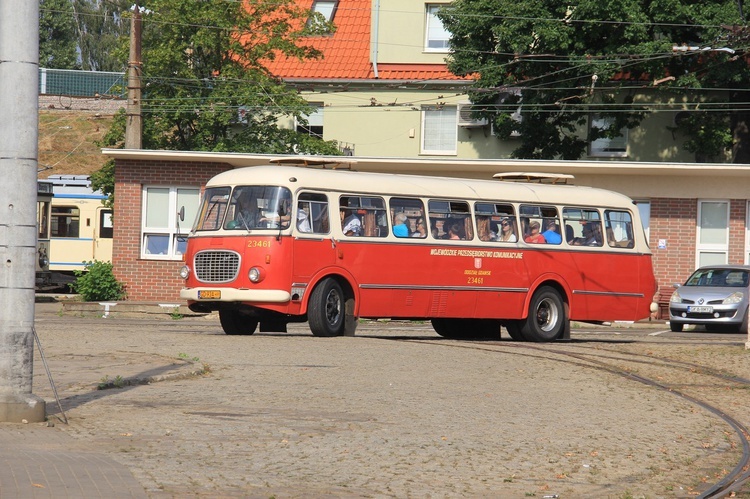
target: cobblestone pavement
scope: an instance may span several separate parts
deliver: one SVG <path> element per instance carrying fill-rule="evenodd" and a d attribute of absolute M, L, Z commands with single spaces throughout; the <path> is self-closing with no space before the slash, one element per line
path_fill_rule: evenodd
<path fill-rule="evenodd" d="M 35 363 L 34 393 L 47 399 L 47 413 L 56 426 L 48 429 L 102 453 L 128 469 L 150 497 L 421 497 L 692 497 L 735 465 L 740 455 L 730 429 L 714 415 L 674 395 L 580 363 L 562 361 L 550 353 L 509 348 L 509 340 L 475 349 L 470 343 L 442 340 L 427 324 L 373 323 L 361 325 L 355 337 L 314 338 L 304 325 L 293 325 L 287 334 L 224 335 L 215 317 L 187 317 L 182 320 L 64 316 L 52 304 L 37 308 L 36 329 L 69 425 L 63 423 L 39 355 Z M 741 338 L 685 336 L 677 343 L 670 334 L 655 330 L 574 331 L 573 338 L 582 344 L 667 356 L 689 356 L 693 362 L 720 364 L 735 375 L 750 378 L 750 363 Z M 749 404 L 731 408 L 733 397 L 721 401 L 750 424 Z"/>

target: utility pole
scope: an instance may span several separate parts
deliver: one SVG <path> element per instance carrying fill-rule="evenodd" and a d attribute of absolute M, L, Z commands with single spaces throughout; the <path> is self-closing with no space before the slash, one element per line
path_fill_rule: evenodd
<path fill-rule="evenodd" d="M 125 149 L 142 149 L 142 144 L 141 86 L 142 82 L 141 39 L 142 27 L 142 12 L 139 4 L 135 3 L 131 20 L 131 26 L 128 71 L 128 95 L 126 115 Z"/>
<path fill-rule="evenodd" d="M 46 416 L 44 400 L 32 394 L 34 343 L 36 228 L 38 145 L 38 62 L 39 0 L 0 0 L 0 103 L 0 108 L 3 118 L 0 122 L 0 202 L 0 422 L 42 422 Z"/>

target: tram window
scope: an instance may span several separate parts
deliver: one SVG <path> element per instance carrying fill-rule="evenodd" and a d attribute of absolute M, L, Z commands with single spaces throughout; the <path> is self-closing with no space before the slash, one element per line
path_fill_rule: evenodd
<path fill-rule="evenodd" d="M 113 238 L 112 210 L 101 210 L 99 213 L 99 237 L 109 239 Z"/>
<path fill-rule="evenodd" d="M 296 223 L 296 227 L 298 231 L 304 233 L 327 234 L 330 229 L 328 210 L 328 200 L 325 194 L 315 193 L 301 193 L 298 200 L 298 207 Z"/>
<path fill-rule="evenodd" d="M 632 217 L 629 212 L 623 211 L 605 210 L 605 229 L 607 242 L 610 247 L 625 248 L 634 248 L 633 227 Z"/>
<path fill-rule="evenodd" d="M 386 237 L 388 234 L 388 224 L 384 199 L 377 197 L 353 196 L 341 196 L 340 201 L 340 214 L 342 230 L 346 236 Z"/>
<path fill-rule="evenodd" d="M 567 243 L 576 246 L 594 246 L 601 247 L 603 243 L 601 218 L 599 212 L 593 209 L 567 207 L 563 209 L 563 218 L 565 229 L 565 236 Z"/>
<path fill-rule="evenodd" d="M 434 238 L 439 239 L 468 240 L 473 239 L 473 226 L 468 203 L 461 201 L 433 200 L 429 200 L 428 205 L 428 212 L 430 223 L 430 229 Z"/>
<path fill-rule="evenodd" d="M 426 238 L 427 234 L 424 212 L 424 206 L 421 200 L 409 198 L 391 198 L 389 203 L 391 219 L 393 222 L 393 234 L 398 237 L 405 237 Z"/>
<path fill-rule="evenodd" d="M 562 237 L 557 208 L 551 206 L 529 205 L 521 205 L 520 210 L 520 214 L 522 230 L 522 237 L 525 242 L 532 244 L 551 244 L 558 245 L 562 243 Z"/>
<path fill-rule="evenodd" d="M 482 202 L 478 202 L 474 204 L 478 238 L 483 241 L 517 242 L 517 226 L 513 206 L 508 204 Z"/>
<path fill-rule="evenodd" d="M 79 238 L 79 229 L 80 211 L 77 207 L 71 206 L 53 206 L 51 216 L 51 237 L 70 238 Z"/>

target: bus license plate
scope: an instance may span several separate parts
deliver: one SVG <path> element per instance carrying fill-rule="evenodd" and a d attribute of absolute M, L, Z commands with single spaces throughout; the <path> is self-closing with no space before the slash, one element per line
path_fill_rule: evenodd
<path fill-rule="evenodd" d="M 219 290 L 199 290 L 198 293 L 198 299 L 220 299 L 221 297 L 221 291 Z"/>
<path fill-rule="evenodd" d="M 688 308 L 688 312 L 695 313 L 712 313 L 714 309 L 710 306 L 689 306 Z"/>

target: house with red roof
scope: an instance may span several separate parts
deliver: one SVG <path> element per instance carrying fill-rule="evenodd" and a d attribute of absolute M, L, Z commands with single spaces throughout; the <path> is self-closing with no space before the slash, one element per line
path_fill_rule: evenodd
<path fill-rule="evenodd" d="M 444 0 L 296 0 L 304 7 L 318 12 L 335 25 L 335 31 L 325 36 L 312 37 L 306 41 L 324 54 L 322 60 L 301 60 L 279 56 L 266 64 L 270 72 L 296 88 L 305 99 L 317 108 L 306 126 L 291 119 L 284 125 L 330 140 L 336 140 L 345 154 L 361 156 L 471 158 L 482 159 L 509 158 L 519 139 L 499 140 L 486 120 L 473 120 L 467 91 L 474 81 L 455 76 L 448 71 L 446 63 L 449 35 L 436 14 L 438 9 L 450 3 Z M 591 143 L 587 159 L 695 162 L 691 153 L 663 138 L 669 134 L 666 127 L 674 124 L 674 113 L 664 112 L 651 115 L 635 130 L 624 130 L 620 139 L 601 139 Z M 645 91 L 634 98 L 646 101 L 652 97 Z M 593 124 L 602 125 L 593 117 Z"/>

